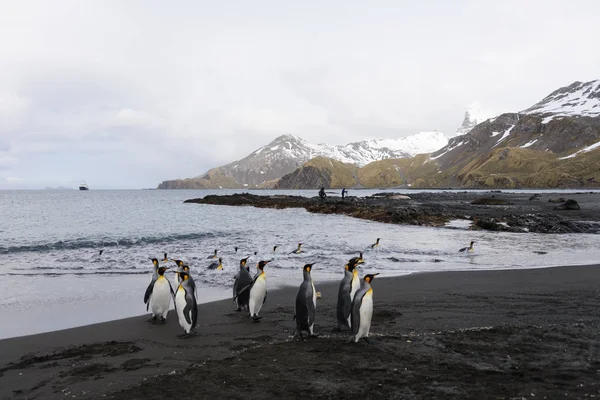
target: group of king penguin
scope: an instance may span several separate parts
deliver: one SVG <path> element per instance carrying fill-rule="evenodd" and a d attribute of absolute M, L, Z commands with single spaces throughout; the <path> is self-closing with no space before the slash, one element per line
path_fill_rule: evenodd
<path fill-rule="evenodd" d="M 144 296 L 147 311 L 152 313 L 151 322 L 161 324 L 166 322 L 171 299 L 173 299 L 180 326 L 185 330 L 179 337 L 188 337 L 195 334 L 198 316 L 196 285 L 191 275 L 189 266 L 180 260 L 169 260 L 165 252 L 163 263 L 171 261 L 176 263 L 177 289 L 174 291 L 169 280 L 163 274 L 170 268 L 160 264 L 158 258 L 152 258 L 153 268 L 152 278 Z M 364 263 L 362 251 L 358 257 L 351 258 L 344 267 L 344 275 L 339 285 L 336 313 L 337 324 L 334 331 L 350 331 L 349 341 L 356 342 L 362 339 L 368 343 L 373 310 L 373 290 L 371 283 L 377 274 L 366 274 L 360 280 L 358 266 Z M 237 311 L 247 311 L 252 320 L 257 322 L 261 319 L 259 313 L 267 297 L 267 283 L 264 269 L 271 260 L 262 260 L 257 263 L 257 273 L 252 277 L 248 263 L 249 256 L 240 260 L 239 269 L 234 278 L 233 289 L 233 299 L 237 306 Z M 293 337 L 303 337 L 303 332 L 308 332 L 309 337 L 315 337 L 314 328 L 317 294 L 311 274 L 314 263 L 303 265 L 303 279 L 296 297 L 294 318 L 296 326 Z M 222 258 L 217 262 L 211 263 L 207 269 L 222 269 Z M 469 246 L 458 251 L 473 252 L 473 241 Z M 298 254 L 302 252 L 302 242 L 296 248 L 291 254 Z M 370 246 L 371 250 L 379 247 L 380 238 L 377 238 L 376 242 Z M 209 258 L 218 258 L 217 249 Z"/>

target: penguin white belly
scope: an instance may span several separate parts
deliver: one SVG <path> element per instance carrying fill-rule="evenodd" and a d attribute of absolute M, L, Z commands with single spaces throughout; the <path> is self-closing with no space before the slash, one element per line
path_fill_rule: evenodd
<path fill-rule="evenodd" d="M 184 310 L 187 304 L 185 297 L 185 290 L 181 287 L 179 287 L 176 294 L 175 299 L 175 303 L 178 317 L 180 325 L 186 333 L 190 333 L 191 327 L 191 323 L 188 323 L 184 315 Z M 190 320 L 191 322 L 191 315 Z"/>
<path fill-rule="evenodd" d="M 257 316 L 261 309 L 263 304 L 266 293 L 266 279 L 263 274 L 257 278 L 257 279 L 250 291 L 249 307 L 250 311 L 250 317 Z"/>
<path fill-rule="evenodd" d="M 360 323 L 358 331 L 355 337 L 355 342 L 358 342 L 359 339 L 363 337 L 368 337 L 369 335 L 370 328 L 373 311 L 373 303 L 372 292 L 370 289 L 363 297 L 360 309 Z"/>
<path fill-rule="evenodd" d="M 169 309 L 171 297 L 170 289 L 170 285 L 166 277 L 161 276 L 154 284 L 151 297 L 150 298 L 150 307 L 154 316 L 160 316 L 166 319 L 167 314 Z"/>
<path fill-rule="evenodd" d="M 312 294 L 313 292 L 312 299 L 314 307 L 315 313 L 316 315 L 316 300 L 317 296 L 316 295 L 316 291 L 313 282 L 311 278 Z M 309 327 L 309 331 L 311 335 L 314 335 L 313 329 L 314 327 L 314 320 L 313 318 L 313 322 Z"/>

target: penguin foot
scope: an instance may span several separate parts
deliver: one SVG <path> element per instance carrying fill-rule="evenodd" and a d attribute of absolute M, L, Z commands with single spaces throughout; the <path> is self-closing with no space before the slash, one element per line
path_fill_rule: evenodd
<path fill-rule="evenodd" d="M 350 336 L 347 341 L 347 343 L 354 343 L 355 339 L 354 336 Z"/>
<path fill-rule="evenodd" d="M 242 311 L 243 310 L 239 307 L 235 310 L 238 312 Z"/>
<path fill-rule="evenodd" d="M 365 343 L 369 344 L 373 344 L 373 342 L 367 337 L 363 337 L 363 338 L 365 342 Z"/>
<path fill-rule="evenodd" d="M 309 336 L 307 337 L 312 338 L 318 338 L 319 334 L 318 334 L 312 333 L 314 334 L 309 334 Z"/>
<path fill-rule="evenodd" d="M 159 324 L 165 324 L 166 322 L 166 318 L 162 317 L 159 317 L 158 321 L 156 322 Z"/>
<path fill-rule="evenodd" d="M 250 318 L 252 318 L 254 322 L 260 322 L 260 319 L 263 318 L 257 315 L 255 315 Z"/>
<path fill-rule="evenodd" d="M 155 324 L 157 323 L 158 317 L 153 315 L 149 320 L 150 323 Z"/>

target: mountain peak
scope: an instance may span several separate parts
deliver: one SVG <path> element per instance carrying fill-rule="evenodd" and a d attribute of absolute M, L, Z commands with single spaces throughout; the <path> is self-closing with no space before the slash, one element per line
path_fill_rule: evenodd
<path fill-rule="evenodd" d="M 520 112 L 524 114 L 537 114 L 545 116 L 551 119 L 555 117 L 574 116 L 589 116 L 591 117 L 600 116 L 600 80 L 592 80 L 594 81 L 582 82 L 578 81 L 554 91 L 542 100 L 531 107 Z"/>
<path fill-rule="evenodd" d="M 480 103 L 476 101 L 472 103 L 467 107 L 461 127 L 457 129 L 455 136 L 462 135 L 467 133 L 480 123 L 490 118 L 491 116 L 489 112 L 484 110 L 483 109 Z"/>

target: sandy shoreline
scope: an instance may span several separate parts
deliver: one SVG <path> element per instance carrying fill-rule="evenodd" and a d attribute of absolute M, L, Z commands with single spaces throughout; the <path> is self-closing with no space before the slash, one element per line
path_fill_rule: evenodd
<path fill-rule="evenodd" d="M 185 340 L 175 338 L 180 329 L 172 313 L 166 326 L 152 326 L 144 316 L 0 341 L 0 398 L 34 399 L 77 398 L 151 399 L 156 398 L 233 398 L 246 399 L 270 397 L 361 398 L 508 398 L 535 395 L 540 398 L 600 396 L 600 265 L 535 269 L 428 273 L 378 279 L 374 282 L 375 312 L 372 330 L 375 344 L 347 344 L 345 334 L 330 333 L 334 324 L 337 283 L 315 283 L 323 298 L 318 302 L 316 329 L 322 335 L 316 339 L 293 342 L 289 340 L 295 324 L 292 320 L 296 286 L 271 291 L 262 313 L 264 317 L 261 323 L 250 323 L 246 315 L 235 312 L 231 300 L 202 304 L 199 308 L 199 336 Z"/>

